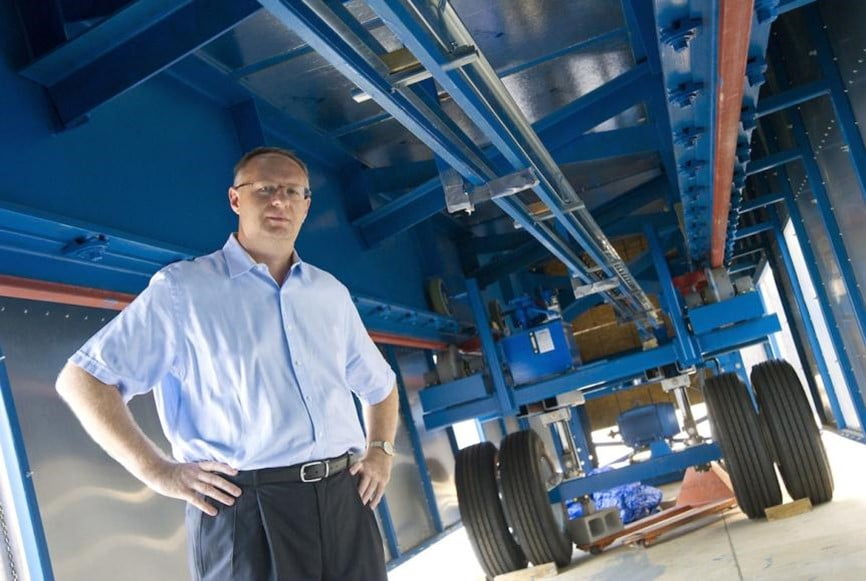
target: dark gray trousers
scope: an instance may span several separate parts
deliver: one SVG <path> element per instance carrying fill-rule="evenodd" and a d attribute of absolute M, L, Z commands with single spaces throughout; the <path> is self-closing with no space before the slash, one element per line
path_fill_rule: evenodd
<path fill-rule="evenodd" d="M 357 478 L 345 471 L 316 483 L 277 483 L 241 486 L 243 493 L 230 508 L 210 499 L 220 512 L 213 518 L 187 503 L 186 516 L 192 578 L 198 581 L 238 580 L 243 581 L 317 581 L 334 580 L 383 581 L 387 578 L 382 541 L 373 511 L 362 503 L 357 491 Z"/>

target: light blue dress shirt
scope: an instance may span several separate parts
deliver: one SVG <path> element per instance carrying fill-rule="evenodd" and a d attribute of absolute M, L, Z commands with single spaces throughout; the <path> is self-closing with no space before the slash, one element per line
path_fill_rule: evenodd
<path fill-rule="evenodd" d="M 196 259 L 172 264 L 156 273 L 145 290 L 69 359 L 104 383 L 118 386 L 125 401 L 152 389 L 162 427 L 171 445 L 174 459 L 184 462 L 215 460 L 243 470 L 282 466 L 340 455 L 350 450 L 360 453 L 366 444 L 351 393 L 372 405 L 384 400 L 395 384 L 395 375 L 366 331 L 346 287 L 328 273 L 301 261 L 297 256 L 282 287 L 275 282 L 264 264 L 256 264 L 232 234 L 221 250 Z"/>

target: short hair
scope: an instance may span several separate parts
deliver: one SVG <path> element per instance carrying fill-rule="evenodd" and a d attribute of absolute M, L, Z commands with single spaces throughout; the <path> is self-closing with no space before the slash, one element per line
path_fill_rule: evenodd
<path fill-rule="evenodd" d="M 303 171 L 309 180 L 309 171 L 304 161 L 292 151 L 277 147 L 261 146 L 253 149 L 244 154 L 234 167 L 234 179 L 236 180 L 238 174 L 248 163 L 252 159 L 260 156 L 269 155 L 281 155 L 295 162 Z"/>

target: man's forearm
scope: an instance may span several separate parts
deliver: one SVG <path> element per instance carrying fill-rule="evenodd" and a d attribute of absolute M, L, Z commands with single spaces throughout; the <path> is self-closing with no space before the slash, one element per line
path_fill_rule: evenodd
<path fill-rule="evenodd" d="M 387 397 L 382 401 L 367 408 L 367 423 L 368 441 L 376 441 L 376 440 L 393 442 L 396 435 L 399 406 L 399 399 L 396 385 Z"/>
<path fill-rule="evenodd" d="M 112 457 L 143 482 L 147 482 L 149 474 L 161 464 L 171 461 L 141 430 L 134 420 L 116 387 L 103 383 L 76 365 L 67 364 L 59 376 L 57 382 L 57 391 L 70 407 L 90 436 Z"/>

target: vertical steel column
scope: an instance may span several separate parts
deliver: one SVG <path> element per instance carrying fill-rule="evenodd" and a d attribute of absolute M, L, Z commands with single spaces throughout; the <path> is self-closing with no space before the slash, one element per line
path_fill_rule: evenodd
<path fill-rule="evenodd" d="M 819 343 L 815 329 L 810 317 L 804 294 L 800 285 L 791 255 L 775 208 L 768 208 L 773 225 L 773 230 L 776 240 L 798 308 L 802 314 L 802 319 L 811 350 L 827 394 L 838 429 L 845 429 L 846 423 L 838 402 L 823 352 Z M 793 325 L 793 320 L 789 318 L 789 325 Z M 815 400 L 816 408 L 820 402 Z M 781 285 L 779 289 L 781 295 L 782 290 Z M 806 363 L 805 359 L 802 363 Z"/>
<path fill-rule="evenodd" d="M 655 231 L 651 226 L 646 226 L 644 230 L 655 269 L 659 280 L 663 303 L 674 327 L 677 344 L 677 353 L 680 360 L 686 368 L 698 364 L 702 359 L 693 338 L 689 332 L 684 319 L 682 307 L 679 297 L 679 292 L 674 285 L 668 265 L 662 248 Z"/>
<path fill-rule="evenodd" d="M 848 91 L 840 74 L 833 51 L 819 7 L 816 2 L 805 9 L 807 15 L 805 19 L 813 45 L 816 50 L 819 63 L 823 76 L 830 86 L 830 99 L 837 117 L 841 131 L 848 148 L 848 153 L 863 196 L 866 201 L 866 149 L 848 95 Z"/>
<path fill-rule="evenodd" d="M 400 414 L 409 436 L 413 451 L 414 459 L 418 469 L 427 506 L 437 534 L 442 531 L 443 527 L 430 476 L 419 435 L 415 425 L 407 395 L 404 382 L 395 351 L 393 346 L 389 345 L 385 347 L 386 358 L 396 375 Z"/>
<path fill-rule="evenodd" d="M 817 267 L 818 263 L 813 250 L 811 241 L 806 230 L 804 221 L 790 187 L 787 176 L 787 172 L 783 169 L 779 180 L 786 200 L 787 209 L 796 234 L 805 263 L 817 295 L 819 306 L 824 317 L 839 364 L 844 377 L 847 389 L 854 403 L 855 411 L 862 428 L 866 431 L 866 409 L 858 392 L 858 383 L 853 371 L 853 366 L 842 336 L 823 280 Z"/>
<path fill-rule="evenodd" d="M 20 529 L 27 571 L 33 581 L 48 581 L 54 579 L 43 526 L 23 439 L 5 363 L 5 355 L 0 350 L 0 451 L 10 487 L 11 497 Z M 18 571 L 20 577 L 24 572 Z"/>
<path fill-rule="evenodd" d="M 504 416 L 510 414 L 516 410 L 512 392 L 507 385 L 495 342 L 491 330 L 486 308 L 476 279 L 470 277 L 466 282 L 467 293 L 470 305 L 476 324 L 484 355 L 501 412 Z"/>
<path fill-rule="evenodd" d="M 586 414 L 580 411 L 585 410 L 584 406 L 576 406 L 571 408 L 571 412 L 569 422 L 572 437 L 582 468 L 585 473 L 589 473 L 593 468 L 592 460 L 590 456 L 590 446 L 586 439 L 581 416 Z"/>
<path fill-rule="evenodd" d="M 387 499 L 384 495 L 377 508 L 377 510 L 382 526 L 391 559 L 392 560 L 399 558 L 402 554 L 397 540 L 397 536 Z"/>

